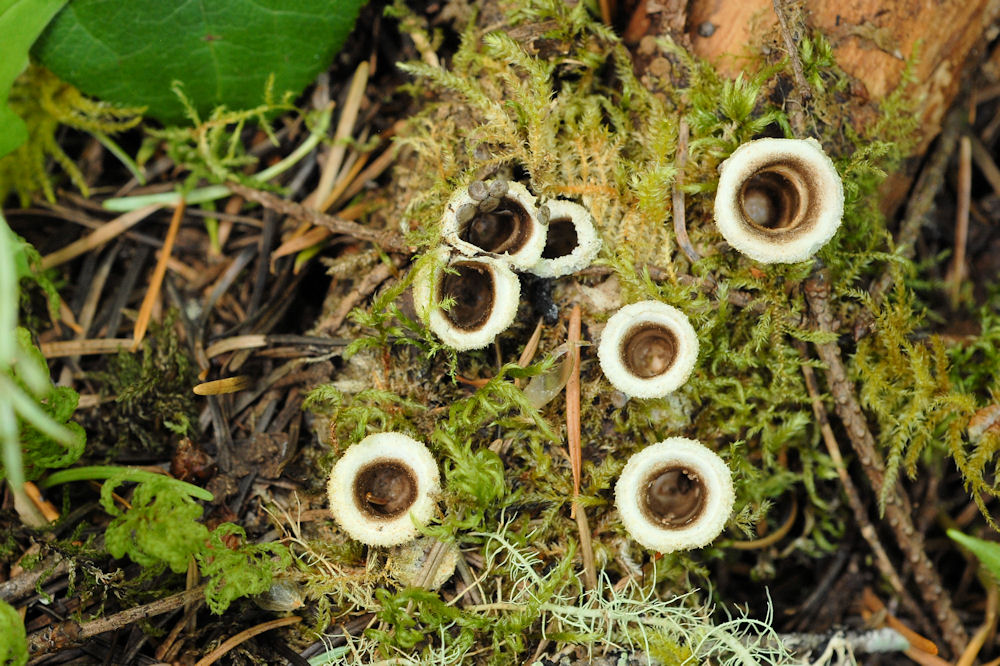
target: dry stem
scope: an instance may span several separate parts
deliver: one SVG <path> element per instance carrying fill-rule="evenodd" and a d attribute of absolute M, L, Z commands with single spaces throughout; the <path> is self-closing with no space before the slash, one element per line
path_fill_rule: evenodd
<path fill-rule="evenodd" d="M 259 190 L 231 181 L 225 185 L 236 194 L 273 210 L 283 215 L 324 227 L 336 233 L 350 236 L 359 240 L 371 242 L 389 252 L 408 254 L 412 251 L 401 235 L 391 230 L 373 230 L 359 224 L 321 213 L 294 202 L 285 200 L 271 193 Z"/>
<path fill-rule="evenodd" d="M 931 607 L 946 642 L 954 654 L 961 654 L 967 642 L 967 634 L 952 605 L 951 600 L 923 546 L 923 536 L 914 528 L 909 500 L 894 487 L 887 495 L 885 510 L 889 525 L 913 572 L 914 579 L 925 602 Z M 856 455 L 876 495 L 881 496 L 885 473 L 884 463 L 878 451 L 866 417 L 856 397 L 853 385 L 848 377 L 836 343 L 815 343 L 818 354 L 826 366 L 827 383 L 835 402 L 835 409 L 848 435 Z M 829 333 L 835 332 L 834 320 L 829 305 L 830 286 L 825 271 L 820 271 L 805 282 L 805 292 L 812 315 L 819 330 Z"/>

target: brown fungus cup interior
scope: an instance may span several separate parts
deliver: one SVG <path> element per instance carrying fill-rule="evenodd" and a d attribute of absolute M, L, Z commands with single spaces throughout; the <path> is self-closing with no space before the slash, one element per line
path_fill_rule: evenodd
<path fill-rule="evenodd" d="M 482 249 L 487 252 L 499 254 L 504 253 L 515 253 L 525 246 L 529 240 L 532 232 L 531 218 L 527 210 L 515 199 L 506 196 L 501 198 L 497 207 L 489 212 L 477 211 L 470 221 L 461 226 L 458 235 L 460 239 Z"/>
<path fill-rule="evenodd" d="M 678 356 L 678 338 L 671 328 L 655 323 L 645 323 L 633 327 L 623 336 L 620 349 L 621 362 L 631 374 L 644 379 L 652 378 L 663 374 L 672 367 Z"/>
<path fill-rule="evenodd" d="M 546 237 L 546 242 L 541 257 L 545 259 L 557 259 L 571 254 L 579 244 L 576 227 L 571 218 L 565 217 L 550 220 Z"/>
<path fill-rule="evenodd" d="M 449 268 L 457 273 L 447 272 L 443 274 L 439 286 L 438 300 L 453 299 L 454 303 L 444 314 L 455 327 L 468 331 L 476 330 L 482 327 L 488 319 L 493 309 L 496 288 L 491 270 L 487 265 L 479 262 L 461 262 L 452 263 Z"/>
<path fill-rule="evenodd" d="M 707 497 L 707 489 L 703 481 L 697 473 L 684 465 L 674 463 L 658 467 L 646 476 L 640 491 L 639 506 L 644 516 L 651 522 L 669 529 L 681 528 L 695 521 L 704 510 Z"/>
<path fill-rule="evenodd" d="M 355 501 L 361 512 L 373 519 L 391 520 L 403 515 L 416 501 L 418 484 L 414 471 L 408 466 L 397 460 L 387 459 L 378 459 L 362 467 L 355 477 L 353 488 Z"/>
<path fill-rule="evenodd" d="M 738 194 L 739 211 L 747 224 L 760 232 L 767 234 L 796 231 L 808 226 L 810 221 L 814 217 L 812 209 L 817 196 L 810 196 L 810 190 L 817 186 L 808 167 L 796 160 L 790 159 L 768 165 L 758 170 L 744 182 Z"/>

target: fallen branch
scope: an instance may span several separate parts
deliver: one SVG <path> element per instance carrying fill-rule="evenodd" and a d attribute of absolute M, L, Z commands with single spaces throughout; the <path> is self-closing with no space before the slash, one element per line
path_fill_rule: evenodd
<path fill-rule="evenodd" d="M 77 645 L 94 636 L 125 627 L 135 622 L 178 609 L 188 603 L 200 600 L 204 597 L 204 588 L 199 588 L 187 591 L 147 604 L 122 611 L 116 614 L 84 623 L 68 620 L 48 627 L 28 637 L 29 653 L 34 657 L 52 653 Z"/>
<path fill-rule="evenodd" d="M 259 190 L 231 181 L 225 185 L 234 193 L 283 215 L 329 229 L 335 233 L 350 236 L 359 240 L 371 242 L 388 252 L 403 254 L 410 254 L 412 251 L 400 233 L 389 230 L 373 230 L 362 225 L 319 212 L 294 202 L 283 199 L 269 192 Z"/>
<path fill-rule="evenodd" d="M 912 518 L 913 513 L 907 497 L 894 487 L 886 494 L 885 515 L 900 547 L 913 571 L 913 577 L 925 602 L 930 606 L 944 638 L 954 654 L 961 654 L 968 641 L 968 636 L 952 605 L 950 597 L 944 588 L 936 570 L 925 552 L 922 534 L 915 529 Z M 835 409 L 846 431 L 859 462 L 868 478 L 874 494 L 881 497 L 885 478 L 885 467 L 868 424 L 867 418 L 861 408 L 841 357 L 839 348 L 835 342 L 814 343 L 819 356 L 826 366 L 827 385 L 834 399 Z M 804 290 L 814 322 L 819 330 L 826 333 L 836 333 L 832 313 L 829 306 L 830 287 L 827 271 L 819 271 L 805 282 Z"/>

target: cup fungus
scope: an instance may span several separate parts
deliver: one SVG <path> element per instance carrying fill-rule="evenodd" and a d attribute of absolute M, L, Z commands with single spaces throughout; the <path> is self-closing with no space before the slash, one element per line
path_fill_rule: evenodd
<path fill-rule="evenodd" d="M 544 247 L 546 235 L 545 227 L 537 218 L 535 197 L 520 183 L 498 179 L 488 182 L 474 181 L 464 190 L 457 191 L 448 203 L 442 222 L 442 238 L 464 255 L 490 254 L 502 257 L 514 268 L 520 270 L 528 269 L 538 261 Z"/>
<path fill-rule="evenodd" d="M 721 533 L 733 509 L 734 492 L 729 468 L 719 456 L 697 441 L 681 437 L 672 437 L 643 449 L 628 460 L 615 488 L 615 501 L 624 526 L 633 539 L 645 547 L 663 553 L 704 547 Z"/>
<path fill-rule="evenodd" d="M 680 387 L 690 375 L 698 355 L 698 338 L 687 317 L 674 307 L 657 301 L 643 301 L 623 307 L 610 318 L 603 332 L 598 350 L 599 361 L 604 374 L 615 388 L 629 396 L 641 398 L 663 397 Z"/>
<path fill-rule="evenodd" d="M 601 248 L 601 240 L 595 229 L 593 217 L 586 208 L 573 202 L 561 200 L 553 200 L 539 207 L 538 217 L 548 225 L 545 242 L 540 260 L 528 270 L 535 275 L 548 278 L 567 275 L 586 268 L 594 260 Z"/>
<path fill-rule="evenodd" d="M 489 257 L 461 258 L 453 259 L 444 267 L 449 253 L 446 247 L 437 251 L 437 262 L 423 270 L 415 277 L 413 285 L 414 304 L 420 316 L 428 319 L 431 330 L 447 345 L 458 351 L 482 348 L 491 343 L 497 335 L 511 324 L 516 314 L 520 293 L 520 282 L 511 269 L 500 261 Z M 449 300 L 452 304 L 446 309 L 440 304 Z"/>
<path fill-rule="evenodd" d="M 834 235 L 840 225 L 844 206 L 844 195 L 842 181 L 833 163 L 816 140 L 764 138 L 743 144 L 722 164 L 714 208 L 715 219 L 718 229 L 732 247 L 761 263 L 792 263 L 807 260 Z"/>
<path fill-rule="evenodd" d="M 386 432 L 371 435 L 349 448 L 333 468 L 328 486 L 331 513 L 339 525 L 354 539 L 373 546 L 392 546 L 412 540 L 417 534 L 415 523 L 427 523 L 434 515 L 436 494 L 440 491 L 440 478 L 436 462 L 424 444 L 400 433 Z"/>

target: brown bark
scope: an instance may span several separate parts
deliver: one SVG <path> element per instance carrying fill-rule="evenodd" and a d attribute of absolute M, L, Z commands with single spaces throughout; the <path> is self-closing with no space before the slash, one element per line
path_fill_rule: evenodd
<path fill-rule="evenodd" d="M 837 62 L 858 84 L 851 90 L 860 103 L 879 102 L 898 86 L 905 62 L 918 44 L 919 60 L 915 68 L 914 95 L 923 96 L 921 152 L 938 132 L 944 115 L 958 92 L 963 66 L 973 49 L 982 42 L 986 30 L 1000 15 L 1000 0 L 947 0 L 931 2 L 923 0 L 813 0 L 803 4 L 808 24 L 824 33 L 834 45 Z M 687 36 L 696 54 L 712 62 L 725 73 L 733 77 L 739 72 L 746 46 L 777 27 L 771 0 L 691 0 L 688 7 Z"/>

